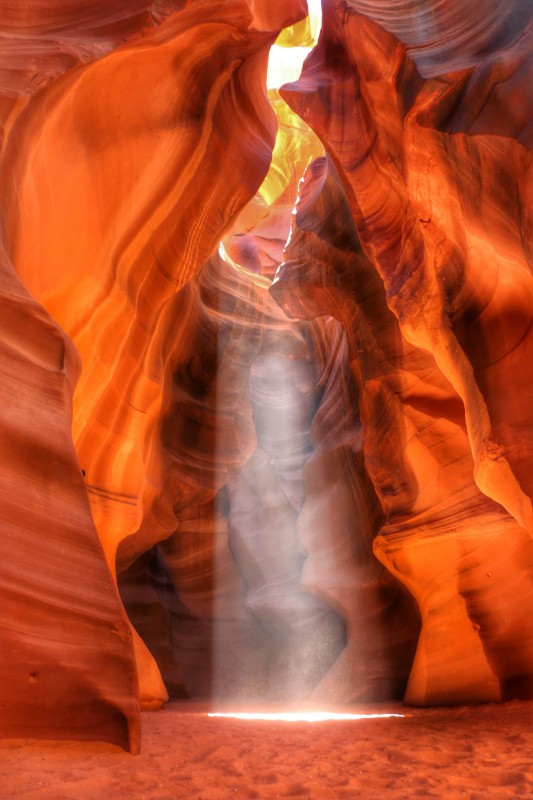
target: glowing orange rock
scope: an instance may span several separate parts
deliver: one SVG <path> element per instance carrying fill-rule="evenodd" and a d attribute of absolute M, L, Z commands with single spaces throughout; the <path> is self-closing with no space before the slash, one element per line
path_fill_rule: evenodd
<path fill-rule="evenodd" d="M 486 0 L 466 11 L 465 36 L 449 37 L 457 3 L 418 3 L 414 15 L 400 15 L 398 2 L 326 2 L 324 32 L 299 81 L 282 92 L 303 123 L 271 92 L 280 123 L 279 133 L 265 87 L 268 50 L 282 26 L 295 26 L 283 38 L 310 41 L 301 1 L 178 2 L 91 3 L 87 14 L 46 0 L 32 16 L 10 4 L 5 19 L 21 35 L 0 54 L 3 69 L 0 234 L 7 253 L 0 288 L 0 337 L 9 402 L 1 409 L 4 541 L 0 579 L 5 594 L 2 679 L 7 695 L 6 733 L 95 736 L 136 747 L 138 703 L 134 650 L 143 706 L 158 707 L 168 696 L 152 654 L 125 620 L 113 581 L 116 560 L 131 615 L 152 646 L 172 690 L 337 701 L 384 698 L 403 692 L 412 704 L 489 700 L 533 694 L 533 654 L 528 610 L 533 591 L 531 336 L 533 285 L 531 278 L 531 97 L 529 86 L 531 24 L 517 37 L 507 6 Z M 329 156 L 312 162 L 302 186 L 283 265 L 269 294 L 269 279 L 277 269 L 301 172 L 322 150 L 307 124 L 318 134 Z M 82 370 L 74 399 L 74 451 L 69 432 L 75 357 L 71 340 L 81 356 Z M 414 656 L 418 622 L 404 587 L 417 601 L 423 625 Z M 86 490 L 104 552 L 96 541 Z M 494 12 L 485 28 L 480 24 L 486 8 Z"/>
<path fill-rule="evenodd" d="M 93 8 L 94 40 L 84 49 L 83 27 L 89 22 L 51 5 L 26 22 L 25 48 L 35 48 L 43 59 L 36 83 L 44 88 L 32 96 L 13 101 L 13 94 L 32 94 L 32 76 L 17 62 L 12 72 L 18 82 L 4 104 L 6 116 L 0 174 L 4 190 L 0 223 L 3 244 L 22 282 L 68 334 L 81 355 L 82 371 L 74 400 L 74 435 L 81 466 L 85 472 L 93 515 L 111 572 L 119 542 L 140 529 L 159 540 L 171 534 L 176 525 L 174 494 L 164 495 L 170 478 L 165 471 L 166 443 L 161 437 L 163 384 L 172 367 L 162 359 L 162 337 L 168 333 L 174 298 L 216 248 L 222 234 L 257 189 L 268 168 L 275 137 L 275 119 L 264 88 L 268 51 L 281 27 L 305 16 L 305 3 L 243 3 L 193 3 L 174 14 L 175 3 L 139 3 L 125 12 L 115 4 Z M 137 635 L 133 633 L 144 705 L 159 705 L 167 696 L 155 663 Z M 80 33 L 82 42 L 72 39 L 72 59 L 64 57 L 63 41 L 73 29 Z M 56 23 L 61 30 L 59 45 L 41 39 Z M 4 53 L 8 70 L 13 66 L 14 51 Z M 116 591 L 111 586 L 109 604 L 117 601 Z M 131 644 L 130 634 L 124 635 L 127 651 Z M 38 414 L 27 425 L 39 425 Z"/>
<path fill-rule="evenodd" d="M 531 381 L 530 352 L 533 288 L 530 267 L 531 160 L 525 116 L 513 114 L 513 97 L 526 95 L 527 32 L 498 62 L 497 52 L 491 55 L 489 73 L 479 68 L 424 81 L 406 56 L 404 46 L 372 22 L 346 9 L 346 4 L 331 4 L 325 17 L 321 42 L 307 61 L 301 80 L 281 91 L 289 103 L 320 136 L 339 173 L 347 198 L 327 165 L 316 165 L 303 191 L 302 206 L 274 293 L 296 315 L 331 313 L 343 322 L 351 338 L 360 405 L 365 463 L 387 518 L 373 551 L 416 597 L 424 623 L 405 699 L 415 703 L 450 702 L 528 695 L 533 691 L 533 655 L 530 648 L 531 624 L 524 619 L 533 590 L 531 500 Z M 495 94 L 485 91 L 502 68 L 509 79 Z M 509 108 L 498 127 L 496 108 Z M 521 585 L 520 599 L 512 589 L 513 580 Z"/>
<path fill-rule="evenodd" d="M 6 151 L 16 195 L 6 203 L 6 242 L 20 276 L 72 338 L 81 355 L 83 370 L 75 398 L 74 436 L 81 463 L 85 469 L 95 517 L 111 565 L 119 539 L 137 530 L 158 491 L 145 463 L 152 448 L 159 446 L 157 426 L 164 366 L 159 355 L 159 338 L 166 325 L 169 300 L 197 271 L 217 245 L 222 231 L 255 191 L 268 167 L 275 131 L 273 115 L 262 87 L 269 46 L 276 34 L 248 29 L 253 22 L 245 2 L 237 7 L 214 3 L 207 17 L 204 3 L 173 16 L 140 42 L 126 46 L 53 84 L 20 114 L 11 130 Z M 169 508 L 170 520 L 159 516 L 159 531 L 169 533 L 174 520 Z M 242 109 L 240 96 L 252 97 L 254 102 Z M 33 256 L 38 247 L 42 255 L 37 264 Z"/>

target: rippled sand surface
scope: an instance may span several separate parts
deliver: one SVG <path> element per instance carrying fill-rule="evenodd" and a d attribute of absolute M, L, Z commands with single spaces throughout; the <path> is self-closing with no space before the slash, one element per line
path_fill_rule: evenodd
<path fill-rule="evenodd" d="M 410 709 L 400 706 L 374 706 L 349 710 L 364 714 L 389 713 L 406 715 L 402 717 L 323 721 L 314 723 L 216 718 L 207 717 L 207 707 L 173 702 L 161 712 L 143 715 L 143 747 L 141 756 L 132 756 L 110 745 L 50 742 L 4 741 L 0 746 L 0 797 L 4 800 L 115 800 L 126 797 L 135 800 L 174 800 L 180 798 L 215 800 L 298 797 L 325 800 L 432 798 L 480 800 L 533 796 L 533 702 L 513 702 L 508 704 L 444 709 Z"/>

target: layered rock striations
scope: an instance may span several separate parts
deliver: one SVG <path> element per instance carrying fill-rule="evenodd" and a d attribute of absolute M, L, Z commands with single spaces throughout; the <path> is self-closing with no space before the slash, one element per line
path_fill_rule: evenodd
<path fill-rule="evenodd" d="M 42 307 L 22 287 L 5 257 L 0 269 L 0 350 L 2 381 L 0 412 L 1 459 L 0 483 L 2 622 L 0 626 L 0 669 L 1 691 L 0 737 L 27 737 L 104 739 L 137 752 L 140 742 L 140 728 L 137 679 L 130 629 L 92 521 L 87 493 L 71 437 L 71 396 L 80 363 L 69 340 Z"/>
<path fill-rule="evenodd" d="M 96 566 L 86 569 L 102 595 L 80 633 L 114 666 L 100 679 L 91 658 L 81 670 L 82 649 L 75 659 L 64 651 L 65 683 L 55 691 L 35 689 L 29 706 L 21 705 L 19 730 L 44 736 L 74 734 L 65 721 L 76 713 L 75 688 L 81 672 L 88 687 L 82 702 L 100 704 L 101 714 L 80 713 L 82 735 L 118 740 L 120 713 L 134 726 L 138 700 L 132 658 L 133 634 L 143 702 L 159 705 L 167 696 L 154 661 L 134 631 L 128 631 L 112 580 L 116 548 L 121 540 L 138 531 L 157 542 L 176 528 L 176 493 L 196 503 L 203 492 L 190 480 L 172 480 L 164 433 L 163 387 L 173 365 L 161 360 L 163 338 L 176 336 L 169 313 L 176 310 L 173 298 L 216 248 L 222 233 L 257 189 L 269 165 L 275 134 L 275 119 L 263 87 L 269 47 L 281 28 L 306 13 L 301 3 L 254 7 L 198 2 L 175 14 L 176 4 L 140 4 L 127 14 L 116 6 L 85 8 L 86 18 L 51 6 L 23 18 L 21 36 L 25 47 L 36 55 L 28 70 L 9 48 L 4 52 L 4 137 L 0 170 L 4 194 L 0 225 L 9 276 L 12 264 L 24 284 L 55 321 L 33 300 L 9 318 L 9 342 L 26 352 L 24 325 L 35 335 L 37 352 L 46 345 L 46 324 L 60 342 L 49 350 L 74 351 L 57 322 L 76 346 L 83 366 L 74 401 L 74 434 L 79 462 L 70 442 L 70 394 L 75 382 L 63 376 L 68 366 L 41 375 L 37 391 L 24 390 L 25 457 L 30 460 L 45 450 L 35 481 L 46 494 L 55 448 L 70 462 L 71 481 L 80 489 L 87 537 L 94 536 L 81 469 L 104 552 L 94 539 Z M 62 403 L 55 401 L 66 439 L 40 445 L 41 396 L 54 381 L 63 388 Z M 35 556 L 45 572 L 54 574 L 56 561 L 65 565 L 88 545 L 75 525 L 64 551 L 52 535 L 45 557 Z M 116 658 L 98 628 L 109 617 L 119 633 Z M 69 608 L 94 596 L 81 582 L 79 592 L 51 624 L 67 624 Z M 5 610 L 14 641 L 25 636 L 14 606 Z M 19 599 L 22 604 L 46 590 L 39 576 L 28 587 Z M 7 36 L 18 23 L 16 7 L 5 8 Z M 14 650 L 6 686 L 25 659 Z M 33 535 L 55 527 L 51 508 Z M 65 521 L 73 511 L 57 494 L 58 513 Z M 9 562 L 16 571 L 18 542 L 10 541 Z M 31 635 L 48 638 L 33 619 Z M 75 646 L 74 623 L 65 639 Z M 32 318 L 47 320 L 42 333 Z M 57 723 L 46 722 L 58 705 Z M 26 507 L 23 491 L 13 502 Z M 74 55 L 66 58 L 66 38 Z"/>
<path fill-rule="evenodd" d="M 9 2 L 2 11 L 4 47 L 0 56 L 1 203 L 0 351 L 4 398 L 0 411 L 3 553 L 1 735 L 101 738 L 137 749 L 139 704 L 157 708 L 168 695 L 344 702 L 399 697 L 416 704 L 495 700 L 533 694 L 530 606 L 532 594 L 531 371 L 531 21 L 527 4 L 484 1 L 465 10 L 460 3 L 325 2 L 322 34 L 297 83 L 266 93 L 267 54 L 281 28 L 292 25 L 279 42 L 310 45 L 302 2 L 138 2 L 66 6 L 47 0 L 28 14 Z M 118 582 L 133 628 L 119 602 Z"/>
<path fill-rule="evenodd" d="M 415 63 L 421 75 L 425 77 L 434 77 L 483 64 L 485 67 L 493 62 L 501 64 L 507 61 L 509 52 L 533 19 L 533 10 L 528 0 L 510 0 L 505 5 L 496 0 L 484 0 L 466 5 L 459 0 L 449 0 L 445 3 L 434 0 L 353 0 L 346 0 L 345 7 L 365 16 L 393 35 L 407 47 L 407 54 Z M 333 7 L 336 3 L 327 3 L 325 7 Z"/>
<path fill-rule="evenodd" d="M 48 308 L 75 343 L 84 365 L 75 400 L 74 436 L 81 463 L 85 469 L 95 517 L 111 564 L 118 540 L 137 529 L 145 508 L 151 504 L 152 476 L 146 474 L 145 459 L 156 424 L 165 365 L 157 357 L 171 298 L 196 272 L 218 244 L 220 234 L 254 192 L 267 170 L 275 134 L 275 121 L 262 86 L 272 33 L 247 29 L 253 22 L 247 4 L 229 9 L 224 3 L 207 8 L 201 3 L 168 18 L 155 32 L 55 81 L 19 114 L 10 131 L 5 150 L 11 192 L 4 204 L 5 247 L 30 291 Z M 239 127 L 240 137 L 230 134 Z"/>
<path fill-rule="evenodd" d="M 336 316 L 351 334 L 353 367 L 359 391 L 365 463 L 387 518 L 374 544 L 374 552 L 417 598 L 423 625 L 406 697 L 416 703 L 498 698 L 531 693 L 530 625 L 524 621 L 531 594 L 531 489 L 528 465 L 531 457 L 530 348 L 532 306 L 528 175 L 532 174 L 526 115 L 513 115 L 513 99 L 528 96 L 527 67 L 530 27 L 501 55 L 494 53 L 467 70 L 424 80 L 398 40 L 342 3 L 328 7 L 320 43 L 306 62 L 302 78 L 281 93 L 322 139 L 331 161 L 314 164 L 302 192 L 289 247 L 272 292 L 292 314 L 308 316 L 326 312 Z M 510 109 L 496 132 L 496 119 L 504 106 Z M 512 588 L 515 580 L 522 586 L 519 600 Z"/>

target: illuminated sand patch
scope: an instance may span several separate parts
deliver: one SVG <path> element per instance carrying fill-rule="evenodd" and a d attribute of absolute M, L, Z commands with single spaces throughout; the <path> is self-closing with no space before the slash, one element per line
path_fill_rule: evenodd
<path fill-rule="evenodd" d="M 309 712 L 283 712 L 279 713 L 243 712 L 234 713 L 220 712 L 207 713 L 209 717 L 215 717 L 230 718 L 246 720 L 280 721 L 287 722 L 317 722 L 347 720 L 356 720 L 397 717 L 402 719 L 406 715 L 394 713 L 371 714 L 357 713 L 341 713 L 322 711 L 311 711 Z"/>

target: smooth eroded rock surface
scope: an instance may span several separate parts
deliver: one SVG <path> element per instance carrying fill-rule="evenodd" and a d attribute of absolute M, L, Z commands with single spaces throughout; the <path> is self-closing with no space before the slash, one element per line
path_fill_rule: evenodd
<path fill-rule="evenodd" d="M 49 315 L 27 294 L 4 258 L 0 268 L 0 358 L 2 378 L 2 400 L 0 411 L 1 462 L 0 467 L 0 581 L 2 596 L 0 635 L 0 737 L 102 739 L 136 751 L 141 743 L 137 680 L 129 626 L 93 524 L 87 494 L 70 433 L 71 393 L 80 366 L 73 347 Z"/>
<path fill-rule="evenodd" d="M 531 449 L 531 359 L 532 281 L 531 277 L 528 121 L 514 114 L 516 96 L 529 95 L 526 74 L 528 27 L 516 44 L 464 71 L 424 80 L 400 43 L 373 22 L 340 4 L 329 5 L 320 42 L 306 63 L 302 78 L 281 93 L 322 139 L 330 159 L 310 166 L 283 266 L 271 291 L 284 307 L 300 317 L 329 313 L 343 322 L 352 345 L 352 367 L 358 388 L 365 464 L 383 508 L 385 522 L 374 544 L 374 553 L 417 599 L 423 626 L 406 696 L 408 702 L 425 703 L 497 698 L 531 693 L 533 666 L 526 609 L 532 594 Z M 521 586 L 519 600 L 512 586 L 515 581 Z M 493 92 L 495 74 L 502 80 Z"/>
<path fill-rule="evenodd" d="M 325 0 L 322 32 L 296 83 L 266 85 L 269 50 L 284 27 L 275 51 L 314 44 L 303 0 L 142 0 L 72 5 L 45 0 L 29 10 L 10 0 L 0 12 L 0 238 L 1 500 L 3 531 L 0 583 L 5 599 L 0 615 L 2 734 L 98 738 L 137 748 L 139 704 L 154 709 L 172 695 L 337 703 L 400 698 L 420 706 L 533 696 L 533 574 L 532 191 L 532 20 L 528 2 Z"/>

